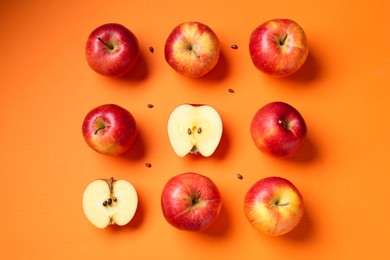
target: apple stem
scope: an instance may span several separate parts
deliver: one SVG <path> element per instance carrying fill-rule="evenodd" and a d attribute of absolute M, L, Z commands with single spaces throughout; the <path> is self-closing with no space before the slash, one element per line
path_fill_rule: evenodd
<path fill-rule="evenodd" d="M 197 53 L 194 49 L 192 45 L 191 45 L 189 50 L 195 54 L 195 56 L 197 59 L 200 58 L 200 54 L 199 56 Z"/>
<path fill-rule="evenodd" d="M 284 120 L 280 120 L 277 122 L 281 125 L 282 125 L 283 128 L 288 129 L 288 123 Z"/>
<path fill-rule="evenodd" d="M 201 194 L 202 193 L 198 190 L 196 194 L 193 198 L 192 201 L 192 205 L 193 205 L 197 204 L 200 198 Z"/>
<path fill-rule="evenodd" d="M 276 206 L 288 206 L 289 204 L 289 202 L 282 203 L 276 202 Z"/>
<path fill-rule="evenodd" d="M 103 126 L 99 128 L 94 132 L 94 135 L 97 135 L 99 131 L 103 130 L 104 128 L 105 130 L 105 126 Z"/>
<path fill-rule="evenodd" d="M 279 41 L 279 43 L 282 47 L 284 45 L 288 35 L 286 33 L 284 37 L 284 38 Z"/>
<path fill-rule="evenodd" d="M 113 46 L 110 44 L 109 44 L 102 40 L 100 36 L 97 37 L 97 38 L 100 42 L 111 50 L 115 49 L 114 48 L 114 46 Z"/>

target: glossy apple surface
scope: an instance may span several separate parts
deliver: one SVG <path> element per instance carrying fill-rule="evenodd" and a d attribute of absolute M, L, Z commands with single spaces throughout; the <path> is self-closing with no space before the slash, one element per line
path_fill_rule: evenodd
<path fill-rule="evenodd" d="M 188 172 L 174 176 L 166 184 L 163 189 L 161 197 L 161 203 L 163 214 L 168 223 L 178 229 L 188 231 L 203 231 L 210 227 L 216 220 L 220 211 L 222 202 L 220 193 L 217 187 L 211 179 L 197 173 Z"/>
<path fill-rule="evenodd" d="M 85 51 L 87 62 L 94 71 L 102 75 L 112 77 L 121 77 L 128 73 L 134 66 L 138 60 L 140 54 L 138 41 L 135 35 L 128 29 L 122 25 L 114 23 L 109 23 L 98 27 L 90 34 L 87 40 Z"/>
<path fill-rule="evenodd" d="M 123 226 L 129 223 L 135 214 L 138 204 L 138 198 L 137 193 L 133 185 L 126 180 L 116 180 L 113 178 L 108 179 L 103 179 L 95 180 L 88 184 L 88 185 L 84 191 L 82 200 L 83 210 L 88 220 L 96 227 L 102 229 L 110 225 L 115 225 Z"/>
<path fill-rule="evenodd" d="M 250 127 L 250 133 L 254 143 L 258 149 L 266 153 L 275 157 L 285 158 L 293 156 L 301 147 L 306 139 L 307 131 L 306 123 L 304 119 L 297 109 L 286 103 L 282 102 L 273 102 L 264 106 L 257 111 L 252 120 Z"/>
<path fill-rule="evenodd" d="M 182 75 L 194 78 L 199 78 L 211 71 L 215 66 L 218 63 L 220 51 L 220 44 L 216 35 L 212 29 L 206 25 L 198 22 L 185 22 L 175 27 L 168 37 L 165 46 L 165 58 L 168 64 L 175 70 Z"/>
<path fill-rule="evenodd" d="M 253 64 L 260 70 L 270 75 L 277 77 L 286 77 L 298 71 L 304 63 L 308 55 L 308 47 L 306 35 L 303 29 L 295 21 L 288 19 L 273 19 L 262 24 L 255 29 L 250 36 L 249 47 L 250 54 Z"/>
<path fill-rule="evenodd" d="M 287 233 L 294 229 L 302 219 L 304 211 L 302 196 L 298 190 L 289 180 L 279 177 L 267 177 L 256 182 L 247 192 L 244 199 L 244 211 L 247 218 L 253 227 L 257 230 L 267 235 L 274 236 L 279 236 Z"/>
<path fill-rule="evenodd" d="M 128 151 L 136 139 L 137 133 L 136 121 L 130 112 L 123 108 L 115 104 L 104 104 L 93 109 L 86 115 L 82 125 L 82 134 L 87 144 L 93 149 L 101 154 L 110 155 L 119 155 Z"/>
<path fill-rule="evenodd" d="M 210 156 L 214 153 L 220 142 L 223 130 L 223 126 L 221 118 L 218 112 L 212 107 L 208 105 L 203 105 L 181 104 L 172 111 L 168 120 L 167 127 L 168 136 L 172 147 L 174 151 L 178 156 L 183 157 L 188 154 L 200 154 L 206 157 Z"/>

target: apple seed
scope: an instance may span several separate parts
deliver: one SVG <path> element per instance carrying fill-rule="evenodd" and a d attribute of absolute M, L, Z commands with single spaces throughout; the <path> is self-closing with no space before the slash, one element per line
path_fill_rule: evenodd
<path fill-rule="evenodd" d="M 147 104 L 148 109 L 149 108 L 153 108 L 155 106 L 152 104 Z"/>
<path fill-rule="evenodd" d="M 197 133 L 200 134 L 202 132 L 202 128 L 200 127 L 197 129 Z"/>
<path fill-rule="evenodd" d="M 232 47 L 230 48 L 234 49 L 238 49 L 238 45 L 234 44 L 230 46 Z"/>
<path fill-rule="evenodd" d="M 192 133 L 191 129 L 189 127 L 187 131 L 188 135 L 191 135 Z"/>
<path fill-rule="evenodd" d="M 149 47 L 149 51 L 152 53 L 154 53 L 154 48 L 153 47 Z"/>
<path fill-rule="evenodd" d="M 243 176 L 239 173 L 236 174 L 236 175 L 238 179 L 242 180 L 243 178 Z"/>
<path fill-rule="evenodd" d="M 152 166 L 152 164 L 150 163 L 145 163 L 145 165 L 146 167 L 151 168 Z"/>
<path fill-rule="evenodd" d="M 234 93 L 235 92 L 234 89 L 230 88 L 228 90 L 229 93 Z"/>

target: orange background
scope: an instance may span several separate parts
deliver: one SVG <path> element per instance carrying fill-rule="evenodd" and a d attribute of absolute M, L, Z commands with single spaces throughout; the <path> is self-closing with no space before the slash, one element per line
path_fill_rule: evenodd
<path fill-rule="evenodd" d="M 1 155 L 1 193 L 2 197 L 0 259 L 331 259 L 389 259 L 390 223 L 389 197 L 390 171 L 389 161 L 390 127 L 388 102 L 390 98 L 389 18 L 390 4 L 386 0 L 368 1 L 263 1 L 211 0 L 185 1 L 42 1 L 2 1 L 0 5 Z M 163 186 L 170 177 L 186 171 L 193 171 L 209 176 L 219 187 L 223 200 L 222 212 L 214 226 L 202 233 L 182 232 L 171 227 L 163 217 L 160 205 L 160 196 Z M 265 20 L 281 17 L 293 19 L 303 27 L 308 37 L 310 56 L 302 69 L 292 77 L 284 79 L 271 78 L 256 70 L 249 59 L 248 42 L 251 31 Z M 293 182 L 301 192 L 305 200 L 306 216 L 295 230 L 282 237 L 266 237 L 250 226 L 243 213 L 243 199 L 247 190 L 259 179 L 271 175 L 283 176 Z M 224 123 L 224 136 L 215 154 L 209 158 L 177 158 L 170 146 L 166 131 L 167 118 L 174 107 L 183 102 L 210 104 L 218 110 Z M 249 133 L 249 125 L 253 115 L 262 105 L 277 100 L 288 102 L 302 113 L 308 125 L 308 141 L 296 156 L 287 160 L 271 158 L 256 150 Z M 194 20 L 208 24 L 220 38 L 222 56 L 215 70 L 205 77 L 194 81 L 179 75 L 165 63 L 163 49 L 168 34 L 178 23 Z M 132 73 L 120 80 L 101 77 L 88 67 L 84 55 L 86 39 L 92 30 L 106 22 L 119 22 L 137 34 L 143 56 Z M 99 230 L 90 224 L 82 212 L 81 200 L 84 189 L 91 180 L 112 177 L 131 180 L 139 193 L 140 204 L 134 219 L 128 226 Z M 115 103 L 128 109 L 136 118 L 140 134 L 133 150 L 122 157 L 107 157 L 94 152 L 83 142 L 81 124 L 88 110 L 105 103 Z M 242 181 L 236 177 L 237 172 L 244 176 Z M 239 45 L 237 50 L 229 48 L 233 44 Z M 155 53 L 149 52 L 149 46 L 154 47 Z M 236 93 L 227 92 L 231 87 Z M 151 169 L 144 163 L 152 163 Z"/>

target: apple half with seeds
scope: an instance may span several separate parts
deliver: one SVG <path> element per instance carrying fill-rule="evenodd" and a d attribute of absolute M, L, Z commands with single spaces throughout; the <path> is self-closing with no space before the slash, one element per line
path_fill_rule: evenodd
<path fill-rule="evenodd" d="M 83 194 L 82 202 L 83 210 L 87 218 L 92 224 L 98 228 L 103 229 L 109 225 L 115 225 L 123 226 L 129 223 L 134 216 L 138 205 L 138 197 L 134 187 L 128 180 L 116 180 L 113 178 L 108 179 L 101 179 L 95 180 L 88 184 Z"/>
<path fill-rule="evenodd" d="M 200 154 L 206 157 L 210 156 L 214 153 L 220 142 L 223 130 L 223 126 L 221 118 L 218 112 L 212 107 L 208 105 L 203 105 L 181 104 L 174 109 L 170 115 L 167 127 L 168 136 L 172 147 L 174 151 L 178 156 L 183 157 L 188 154 Z"/>

